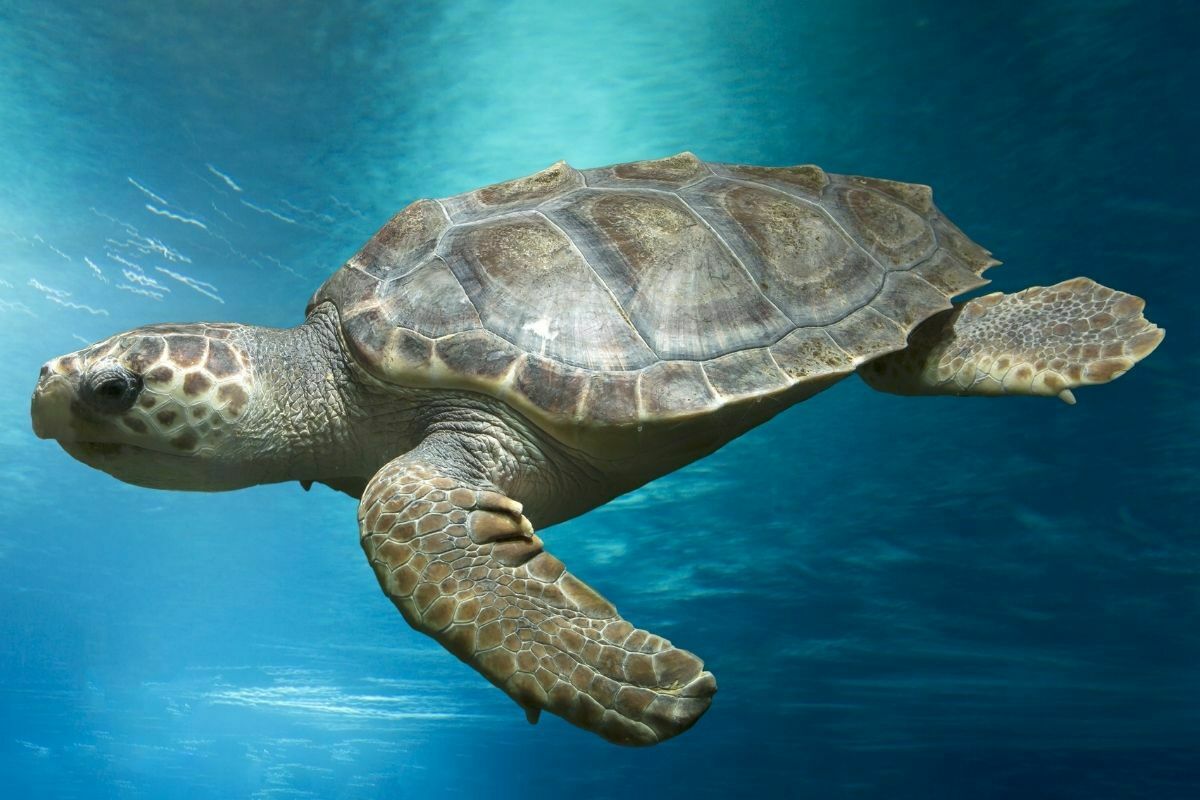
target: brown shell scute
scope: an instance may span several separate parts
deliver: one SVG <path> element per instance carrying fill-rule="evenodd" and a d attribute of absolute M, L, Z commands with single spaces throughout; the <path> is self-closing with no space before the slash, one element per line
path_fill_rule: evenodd
<path fill-rule="evenodd" d="M 364 303 L 369 304 L 380 295 L 379 282 L 386 279 L 395 279 L 410 273 L 431 256 L 435 243 L 450 223 L 437 201 L 418 200 L 396 214 L 311 297 L 306 310 L 306 315 L 322 302 L 332 301 L 341 308 L 354 307 Z"/>
<path fill-rule="evenodd" d="M 768 348 L 758 348 L 739 351 L 704 362 L 702 366 L 709 383 L 720 397 L 727 399 L 755 395 L 786 388 L 789 384 L 788 376 L 783 373 L 773 359 Z"/>
<path fill-rule="evenodd" d="M 642 372 L 639 388 L 639 398 L 645 416 L 652 419 L 681 413 L 696 412 L 713 409 L 719 404 L 706 378 L 701 363 L 683 361 L 669 362 L 664 361 L 653 365 Z"/>
<path fill-rule="evenodd" d="M 872 307 L 864 307 L 824 329 L 839 347 L 858 361 L 871 357 L 881 352 L 885 353 L 900 349 L 896 342 L 904 343 L 907 333 L 903 328 Z"/>
<path fill-rule="evenodd" d="M 972 270 L 946 249 L 940 249 L 929 258 L 912 268 L 911 273 L 920 277 L 948 298 L 960 293 L 985 285 L 989 281 L 980 275 L 979 271 Z"/>
<path fill-rule="evenodd" d="M 614 166 L 611 170 L 615 176 L 629 180 L 652 180 L 682 185 L 708 173 L 703 163 L 688 151 L 680 154 L 663 159 L 622 164 Z"/>
<path fill-rule="evenodd" d="M 573 244 L 558 228 L 540 214 L 521 217 L 506 217 L 456 228 L 441 247 L 459 283 L 473 299 L 484 327 L 526 351 L 590 369 L 638 369 L 651 363 L 657 358 L 627 320 L 619 305 Z"/>
<path fill-rule="evenodd" d="M 564 161 L 560 161 L 533 175 L 500 183 L 439 201 L 446 213 L 454 223 L 470 222 L 500 213 L 512 207 L 526 208 L 585 185 L 583 176 Z"/>
<path fill-rule="evenodd" d="M 740 249 L 743 261 L 765 296 L 798 326 L 824 325 L 844 316 L 848 306 L 853 307 L 867 303 L 885 276 L 883 268 L 849 238 L 832 219 L 819 208 L 797 203 L 787 196 L 764 188 L 734 184 L 716 192 L 721 208 L 738 229 L 727 232 L 727 238 L 735 237 L 748 239 Z"/>
<path fill-rule="evenodd" d="M 624 308 L 640 336 L 660 358 L 698 360 L 774 340 L 791 328 L 791 322 L 762 294 L 736 256 L 681 199 L 672 195 L 632 192 L 579 193 L 570 202 L 546 213 L 579 243 L 594 270 Z"/>
<path fill-rule="evenodd" d="M 893 272 L 888 274 L 884 281 L 884 285 L 872 303 L 872 308 L 902 327 L 905 332 L 910 331 L 919 323 L 931 315 L 931 310 L 948 309 L 951 305 L 947 297 L 923 278 L 910 272 Z"/>
<path fill-rule="evenodd" d="M 495 334 L 485 330 L 477 330 L 439 339 L 436 345 L 437 355 L 441 362 L 454 372 L 465 375 L 474 375 L 481 379 L 497 382 L 501 381 L 523 354 L 521 350 Z"/>
<path fill-rule="evenodd" d="M 394 216 L 351 260 L 350 264 L 362 271 L 377 278 L 396 277 L 396 267 L 419 261 L 419 256 L 428 254 L 439 236 L 450 224 L 436 201 L 418 200 Z"/>
<path fill-rule="evenodd" d="M 582 172 L 589 187 L 628 189 L 636 188 L 672 191 L 681 188 L 710 174 L 710 167 L 689 151 L 665 158 L 628 163 L 587 170 Z"/>
<path fill-rule="evenodd" d="M 583 398 L 591 373 L 554 360 L 528 354 L 517 370 L 513 387 L 540 409 L 545 409 L 548 413 L 570 419 L 576 418 L 576 411 Z"/>
<path fill-rule="evenodd" d="M 904 347 L 915 325 L 948 307 L 951 296 L 983 285 L 982 272 L 997 262 L 940 214 L 927 186 L 825 172 L 816 166 L 772 167 L 708 163 L 685 152 L 671 157 L 578 171 L 561 161 L 533 175 L 435 201 L 417 201 L 397 215 L 313 296 L 337 305 L 351 353 L 379 379 L 399 384 L 466 389 L 494 395 L 551 430 L 632 428 L 651 422 L 704 416 L 729 406 L 777 396 L 790 403 L 853 371 L 859 364 Z"/>
<path fill-rule="evenodd" d="M 718 174 L 793 191 L 798 190 L 801 195 L 815 200 L 819 200 L 825 188 L 830 182 L 828 175 L 819 167 L 812 165 L 803 165 L 787 167 L 765 167 L 742 165 L 714 165 Z"/>
<path fill-rule="evenodd" d="M 475 305 L 447 263 L 438 257 L 431 257 L 407 274 L 387 282 L 376 290 L 378 305 L 391 327 L 405 327 L 426 336 L 432 337 L 478 329 L 483 326 Z"/>
<path fill-rule="evenodd" d="M 847 179 L 850 184 L 865 187 L 882 193 L 904 204 L 921 215 L 929 214 L 933 210 L 932 195 L 932 188 L 926 185 L 906 183 L 888 180 L 858 176 L 849 176 Z"/>
<path fill-rule="evenodd" d="M 850 354 L 838 344 L 826 330 L 818 328 L 799 328 L 769 348 L 774 361 L 792 382 L 801 382 L 829 374 L 847 374 L 853 370 L 855 365 Z"/>
<path fill-rule="evenodd" d="M 858 188 L 839 188 L 836 192 L 838 203 L 834 204 L 834 214 L 844 222 L 848 229 L 860 234 L 859 241 L 882 265 L 889 269 L 907 267 L 929 256 L 936 245 L 933 232 L 926 220 L 906 206 L 876 192 Z"/>

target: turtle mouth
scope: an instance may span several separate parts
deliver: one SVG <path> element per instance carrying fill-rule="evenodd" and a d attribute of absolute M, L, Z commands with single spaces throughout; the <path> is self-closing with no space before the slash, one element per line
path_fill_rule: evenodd
<path fill-rule="evenodd" d="M 117 461 L 149 457 L 157 459 L 164 458 L 176 459 L 185 458 L 183 454 L 173 453 L 124 442 L 76 440 L 66 440 L 58 439 L 58 443 L 68 454 L 85 463 L 101 462 L 106 463 Z"/>
<path fill-rule="evenodd" d="M 119 456 L 127 445 L 113 442 L 96 442 L 83 441 L 74 443 L 81 451 L 87 454 L 97 456 Z"/>
<path fill-rule="evenodd" d="M 82 463 L 127 483 L 148 488 L 165 489 L 188 489 L 193 481 L 188 478 L 194 470 L 187 456 L 123 442 L 76 440 L 60 440 L 56 442 L 69 456 Z M 208 489 L 207 482 L 198 488 Z"/>

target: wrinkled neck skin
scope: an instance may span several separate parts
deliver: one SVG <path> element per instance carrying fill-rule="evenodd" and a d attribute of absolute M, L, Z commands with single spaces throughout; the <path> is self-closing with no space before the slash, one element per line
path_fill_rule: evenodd
<path fill-rule="evenodd" d="M 409 434 L 395 408 L 390 415 L 398 418 L 390 425 L 365 414 L 364 391 L 355 381 L 355 368 L 349 363 L 336 333 L 336 316 L 320 308 L 302 325 L 283 330 L 248 326 L 238 335 L 238 343 L 250 354 L 256 397 L 238 432 L 239 450 L 244 453 L 247 482 L 260 483 L 294 480 L 319 480 L 323 477 L 353 474 L 358 462 L 369 456 L 364 447 L 380 444 L 370 427 L 393 427 L 390 440 L 408 439 Z"/>
<path fill-rule="evenodd" d="M 406 388 L 383 383 L 366 372 L 347 352 L 335 308 L 328 303 L 314 310 L 304 325 L 284 330 L 246 327 L 238 340 L 251 355 L 255 380 L 262 390 L 238 437 L 246 457 L 247 484 L 295 480 L 322 482 L 356 497 L 377 470 L 431 435 L 453 443 L 465 471 L 484 476 L 507 491 L 521 493 L 533 500 L 554 490 L 553 484 L 579 471 L 578 462 L 520 416 L 496 400 L 470 392 Z M 562 513 L 550 512 L 549 517 L 562 518 Z"/>
<path fill-rule="evenodd" d="M 393 395 L 389 404 L 378 391 L 362 383 L 361 370 L 348 359 L 338 336 L 336 312 L 329 308 L 317 309 L 304 324 L 290 329 L 244 328 L 237 339 L 250 356 L 258 397 L 238 432 L 239 449 L 244 453 L 246 476 L 251 484 L 294 480 L 308 481 L 357 474 L 390 450 L 411 446 L 417 434 L 410 423 L 412 407 Z"/>

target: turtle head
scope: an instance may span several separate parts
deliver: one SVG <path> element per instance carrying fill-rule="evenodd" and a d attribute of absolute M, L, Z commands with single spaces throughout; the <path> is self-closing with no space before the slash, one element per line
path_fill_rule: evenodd
<path fill-rule="evenodd" d="M 234 488 L 260 482 L 245 469 L 247 441 L 245 423 L 255 404 L 255 381 L 249 354 L 239 342 L 239 326 L 211 324 L 149 326 L 122 333 L 81 350 L 50 360 L 42 368 L 31 406 L 34 431 L 39 437 L 55 439 L 72 457 L 127 482 L 150 487 L 201 490 Z"/>

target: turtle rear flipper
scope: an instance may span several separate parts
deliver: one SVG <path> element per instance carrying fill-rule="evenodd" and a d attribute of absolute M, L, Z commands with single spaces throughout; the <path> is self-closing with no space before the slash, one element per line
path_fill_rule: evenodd
<path fill-rule="evenodd" d="M 1143 317 L 1144 302 L 1140 298 L 1102 286 L 1083 276 L 1048 287 L 1032 287 L 1011 295 L 995 293 L 977 298 L 930 318 L 913 331 L 907 348 L 871 361 L 860 368 L 860 375 L 875 389 L 900 394 L 1000 395 L 1009 394 L 1055 396 L 1074 404 L 1073 387 L 1105 383 L 1120 376 L 1157 347 L 1165 332 Z"/>
<path fill-rule="evenodd" d="M 698 657 L 627 623 L 603 597 L 565 570 L 561 562 L 544 550 L 518 503 L 493 489 L 485 481 L 468 478 L 469 468 L 446 454 L 456 452 L 431 438 L 413 451 L 388 463 L 367 485 L 359 510 L 361 543 L 384 590 L 411 625 L 434 638 L 519 703 L 532 723 L 543 708 L 618 744 L 651 745 L 685 731 L 708 709 L 717 684 Z"/>

